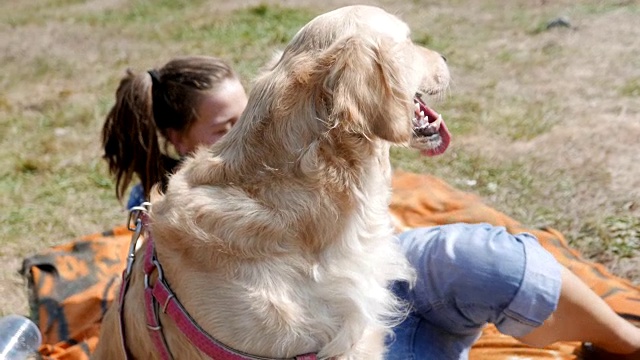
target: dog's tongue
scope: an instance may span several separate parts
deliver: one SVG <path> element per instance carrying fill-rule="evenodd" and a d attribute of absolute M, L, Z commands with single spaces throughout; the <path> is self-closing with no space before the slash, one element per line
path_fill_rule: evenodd
<path fill-rule="evenodd" d="M 439 147 L 421 151 L 421 155 L 435 156 L 443 153 L 448 147 L 451 139 L 451 135 L 444 121 L 441 116 L 423 102 L 421 98 L 415 97 L 418 103 L 421 111 L 425 114 L 425 123 L 421 124 L 423 128 L 426 127 L 426 130 L 435 134 L 437 132 L 440 137 L 440 142 Z"/>

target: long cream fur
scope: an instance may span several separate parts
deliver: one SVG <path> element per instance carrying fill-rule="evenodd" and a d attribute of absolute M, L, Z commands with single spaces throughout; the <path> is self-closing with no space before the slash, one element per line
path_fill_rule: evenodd
<path fill-rule="evenodd" d="M 382 359 L 386 333 L 404 314 L 404 305 L 388 290 L 392 280 L 412 281 L 413 273 L 395 241 L 388 211 L 390 180 L 389 146 L 412 144 L 413 95 L 418 91 L 434 93 L 447 86 L 449 75 L 441 56 L 410 42 L 407 24 L 377 7 L 350 6 L 321 15 L 302 28 L 285 49 L 278 61 L 255 80 L 244 115 L 228 135 L 209 149 L 201 149 L 171 178 L 167 191 L 152 203 L 151 230 L 165 277 L 178 298 L 201 327 L 224 344 L 247 353 L 266 357 L 283 358 L 316 351 L 320 358 L 353 359 Z M 126 343 L 132 354 L 139 359 L 158 358 L 145 325 L 142 297 L 142 254 L 138 254 L 125 304 Z M 112 306 L 106 317 L 95 358 L 114 359 L 123 358 L 119 337 L 117 306 Z M 173 325 L 172 320 L 162 313 L 161 320 L 170 349 L 177 358 L 204 358 Z"/>

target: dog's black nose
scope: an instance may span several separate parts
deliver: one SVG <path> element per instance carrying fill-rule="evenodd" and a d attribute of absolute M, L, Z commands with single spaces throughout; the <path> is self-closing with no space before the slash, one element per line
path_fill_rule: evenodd
<path fill-rule="evenodd" d="M 440 55 L 445 62 L 447 62 L 447 58 L 443 55 Z"/>

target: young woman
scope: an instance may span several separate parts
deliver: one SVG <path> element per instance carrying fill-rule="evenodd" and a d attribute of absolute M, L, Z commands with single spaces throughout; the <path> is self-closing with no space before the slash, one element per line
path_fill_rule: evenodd
<path fill-rule="evenodd" d="M 493 323 L 503 333 L 511 335 L 532 346 L 544 346 L 557 341 L 587 341 L 610 353 L 627 354 L 629 359 L 640 359 L 640 330 L 619 316 L 578 278 L 559 263 L 529 234 L 511 235 L 504 228 L 487 225 L 452 224 L 443 226 L 415 229 L 398 236 L 406 254 L 417 271 L 417 283 L 412 287 L 402 283 L 393 284 L 396 293 L 412 305 L 412 311 L 406 320 L 394 329 L 395 337 L 389 338 L 387 359 L 466 359 L 470 349 L 487 323 Z M 129 207 L 137 205 L 148 197 L 151 188 L 155 183 L 165 184 L 169 175 L 184 157 L 201 145 L 211 145 L 223 136 L 237 121 L 247 103 L 247 97 L 241 83 L 231 67 L 219 59 L 207 57 L 186 57 L 173 60 L 159 69 L 137 74 L 129 72 L 121 82 L 116 94 L 116 102 L 106 119 L 103 131 L 104 156 L 116 181 L 116 194 L 120 200 L 135 176 L 141 181 L 132 190 L 128 203 Z"/>
<path fill-rule="evenodd" d="M 173 172 L 182 157 L 193 151 L 201 144 L 208 145 L 215 143 L 236 123 L 247 103 L 247 97 L 240 81 L 233 69 L 220 59 L 201 56 L 193 56 L 174 59 L 161 68 L 138 74 L 127 71 L 127 75 L 122 79 L 116 93 L 116 102 L 109 112 L 103 127 L 102 137 L 104 149 L 104 157 L 108 163 L 110 171 L 116 180 L 116 195 L 120 201 L 135 176 L 141 182 L 133 187 L 127 204 L 129 208 L 142 203 L 155 183 L 166 185 L 167 175 Z"/>

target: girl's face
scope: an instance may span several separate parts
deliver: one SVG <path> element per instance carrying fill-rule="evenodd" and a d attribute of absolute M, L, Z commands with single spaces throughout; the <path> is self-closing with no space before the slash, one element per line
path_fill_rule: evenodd
<path fill-rule="evenodd" d="M 195 151 L 199 145 L 210 146 L 222 138 L 238 120 L 247 105 L 247 97 L 244 88 L 238 79 L 228 79 L 223 81 L 215 91 L 208 94 L 203 97 L 197 110 L 198 117 L 191 127 L 182 132 L 177 131 L 173 129 L 168 130 L 169 139 L 181 156 L 184 156 Z"/>

